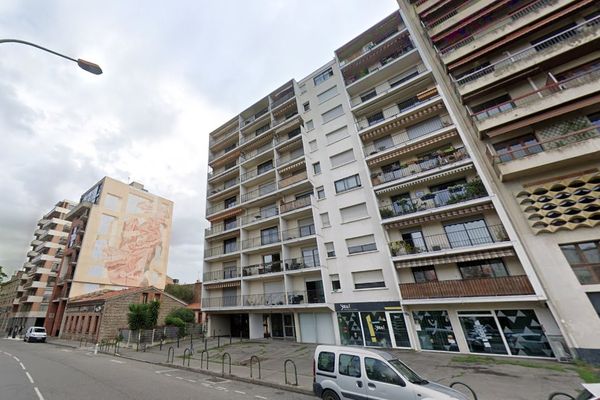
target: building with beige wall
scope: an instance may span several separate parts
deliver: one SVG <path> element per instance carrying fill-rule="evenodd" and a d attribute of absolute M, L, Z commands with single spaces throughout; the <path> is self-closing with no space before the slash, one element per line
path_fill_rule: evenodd
<path fill-rule="evenodd" d="M 547 307 L 555 315 L 567 345 L 574 355 L 591 362 L 600 363 L 600 141 L 600 5 L 597 1 L 575 0 L 546 0 L 499 2 L 479 1 L 398 0 L 400 7 L 415 35 L 415 41 L 432 67 L 433 73 L 474 157 L 480 161 L 480 173 L 497 197 L 514 229 L 548 296 Z"/>
<path fill-rule="evenodd" d="M 12 315 L 13 317 L 13 309 L 18 309 L 19 301 L 17 298 L 17 293 L 21 280 L 20 278 L 21 272 L 17 272 L 6 281 L 0 284 L 0 333 L 11 333 L 13 326 Z"/>
<path fill-rule="evenodd" d="M 140 184 L 136 182 L 129 184 L 105 177 L 82 195 L 79 204 L 70 211 L 66 218 L 71 224 L 71 229 L 68 235 L 66 246 L 57 275 L 57 282 L 48 311 L 47 330 L 54 336 L 59 332 L 67 299 L 103 289 L 117 289 L 152 286 L 163 290 L 166 278 L 173 206 L 171 201 L 150 193 Z"/>

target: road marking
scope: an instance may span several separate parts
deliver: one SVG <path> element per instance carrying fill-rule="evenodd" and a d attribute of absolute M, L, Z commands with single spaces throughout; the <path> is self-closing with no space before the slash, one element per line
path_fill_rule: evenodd
<path fill-rule="evenodd" d="M 257 398 L 263 400 L 267 400 L 267 398 L 262 396 L 256 395 L 255 394 L 255 398 Z"/>
<path fill-rule="evenodd" d="M 242 391 L 235 390 L 235 394 L 236 393 L 243 395 L 246 395 L 246 393 Z"/>
<path fill-rule="evenodd" d="M 203 386 L 208 387 L 212 387 L 210 384 L 206 383 L 201 383 Z"/>
<path fill-rule="evenodd" d="M 213 387 L 217 390 L 228 392 L 228 389 L 224 387 L 220 386 L 216 387 Z"/>
<path fill-rule="evenodd" d="M 72 352 L 72 350 L 66 349 L 61 349 L 62 352 Z"/>
<path fill-rule="evenodd" d="M 158 374 L 166 372 L 176 371 L 176 369 L 166 369 L 164 370 L 159 370 L 154 372 Z"/>
<path fill-rule="evenodd" d="M 31 384 L 35 383 L 34 382 L 33 379 L 28 371 L 27 373 L 26 371 L 26 374 Z"/>
<path fill-rule="evenodd" d="M 21 362 L 19 363 L 22 369 L 25 370 L 26 370 L 26 369 L 23 363 Z"/>
<path fill-rule="evenodd" d="M 18 362 L 22 361 L 17 357 L 15 356 L 12 356 L 13 358 L 14 359 Z"/>
<path fill-rule="evenodd" d="M 38 396 L 39 400 L 45 400 L 44 398 L 37 387 L 34 387 L 34 389 L 36 393 Z"/>
<path fill-rule="evenodd" d="M 185 378 L 177 376 L 176 379 L 182 380 Z"/>
<path fill-rule="evenodd" d="M 110 362 L 112 362 L 120 364 L 124 364 L 125 362 L 123 361 L 111 359 Z"/>
<path fill-rule="evenodd" d="M 165 374 L 165 376 L 171 377 L 173 375 L 169 374 Z"/>
<path fill-rule="evenodd" d="M 194 383 L 198 381 L 191 379 L 186 379 L 186 381 Z"/>
<path fill-rule="evenodd" d="M 6 354 L 8 356 L 12 357 L 12 354 L 7 352 L 4 352 L 4 354 Z"/>

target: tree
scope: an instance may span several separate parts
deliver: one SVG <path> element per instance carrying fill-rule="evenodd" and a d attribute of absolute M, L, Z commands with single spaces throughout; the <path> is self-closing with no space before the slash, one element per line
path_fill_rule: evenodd
<path fill-rule="evenodd" d="M 8 276 L 3 272 L 3 268 L 5 267 L 0 266 L 0 283 L 4 282 L 2 281 Z"/>
<path fill-rule="evenodd" d="M 165 292 L 170 294 L 175 297 L 189 304 L 193 301 L 194 294 L 193 291 L 193 285 L 168 284 L 165 288 Z"/>
<path fill-rule="evenodd" d="M 146 329 L 153 329 L 157 325 L 160 306 L 159 301 L 152 301 L 151 303 L 145 304 L 130 304 L 129 306 L 128 321 L 129 329 L 133 330 Z"/>
<path fill-rule="evenodd" d="M 193 323 L 194 321 L 195 316 L 193 311 L 189 309 L 185 308 L 179 308 L 170 312 L 167 317 L 176 318 L 180 319 L 181 320 L 186 323 Z"/>

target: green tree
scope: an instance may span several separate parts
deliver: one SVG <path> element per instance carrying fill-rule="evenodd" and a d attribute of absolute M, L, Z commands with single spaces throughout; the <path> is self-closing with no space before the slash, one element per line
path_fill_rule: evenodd
<path fill-rule="evenodd" d="M 0 266 L 0 282 L 1 284 L 6 277 L 7 279 L 7 275 L 3 272 L 3 268 L 5 267 Z"/>
<path fill-rule="evenodd" d="M 193 323 L 194 321 L 195 316 L 193 311 L 189 309 L 185 308 L 179 308 L 170 312 L 167 317 L 177 318 L 181 320 L 186 323 Z"/>
<path fill-rule="evenodd" d="M 146 329 L 153 329 L 157 325 L 158 319 L 158 315 L 160 307 L 160 303 L 158 301 L 154 301 L 148 304 L 130 304 L 129 306 L 128 321 L 129 329 L 133 330 Z"/>
<path fill-rule="evenodd" d="M 165 292 L 170 294 L 175 297 L 189 304 L 193 301 L 193 295 L 194 297 L 193 289 L 193 285 L 168 284 L 165 288 Z"/>

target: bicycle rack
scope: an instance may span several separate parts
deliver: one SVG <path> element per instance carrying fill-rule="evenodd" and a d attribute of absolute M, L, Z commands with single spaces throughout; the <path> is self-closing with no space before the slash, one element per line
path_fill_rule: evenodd
<path fill-rule="evenodd" d="M 183 361 L 182 365 L 185 366 L 186 355 L 187 353 L 187 358 L 188 362 L 187 366 L 189 367 L 190 366 L 191 354 L 191 350 L 188 348 L 187 347 L 184 351 L 183 356 Z"/>
<path fill-rule="evenodd" d="M 174 361 L 174 357 L 175 351 L 173 346 L 170 346 L 168 351 L 167 362 L 168 363 L 173 363 Z"/>
<path fill-rule="evenodd" d="M 163 339 L 161 338 L 159 346 L 159 350 L 162 351 L 163 343 Z"/>
<path fill-rule="evenodd" d="M 225 358 L 227 355 L 229 366 L 229 375 L 231 375 L 231 357 L 229 353 L 228 352 L 224 352 L 222 358 L 222 376 L 226 375 L 225 374 L 224 369 L 224 364 Z"/>
<path fill-rule="evenodd" d="M 284 370 L 285 384 L 289 384 L 294 386 L 298 386 L 297 370 L 296 365 L 294 361 L 290 359 L 286 359 L 284 362 Z M 288 363 L 290 363 L 293 365 L 294 369 L 295 383 L 289 383 L 288 380 L 287 371 L 287 367 Z"/>
<path fill-rule="evenodd" d="M 206 352 L 206 368 L 208 371 L 209 367 L 209 357 L 208 350 L 203 350 L 201 353 L 201 362 L 200 367 L 202 370 L 202 367 L 204 359 L 204 355 Z"/>
<path fill-rule="evenodd" d="M 554 392 L 549 396 L 548 400 L 554 400 L 556 396 L 563 396 L 570 400 L 576 400 L 576 398 L 566 393 L 560 392 Z"/>
<path fill-rule="evenodd" d="M 472 395 L 474 400 L 478 400 L 478 398 L 474 390 L 469 386 L 464 383 L 460 382 L 457 381 L 450 384 L 449 387 L 452 388 L 456 385 L 461 385 L 465 387 L 470 391 Z"/>
<path fill-rule="evenodd" d="M 259 358 L 255 355 L 252 355 L 250 358 L 250 378 L 253 378 L 253 360 L 257 360 L 256 361 L 258 365 L 258 378 L 260 381 L 261 377 L 261 366 Z"/>
<path fill-rule="evenodd" d="M 114 348 L 114 355 L 116 355 L 118 351 L 119 345 L 119 341 L 116 341 L 115 339 Z"/>

